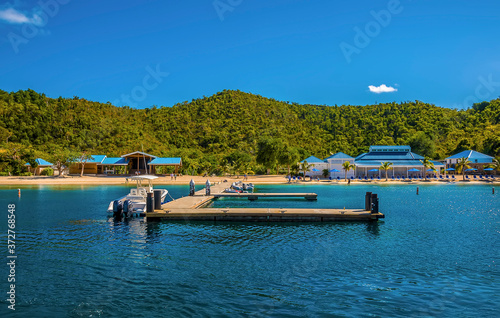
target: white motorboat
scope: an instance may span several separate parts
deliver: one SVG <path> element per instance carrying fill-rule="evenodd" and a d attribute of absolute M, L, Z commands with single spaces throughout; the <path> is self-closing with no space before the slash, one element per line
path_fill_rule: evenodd
<path fill-rule="evenodd" d="M 145 216 L 146 208 L 146 204 L 148 193 L 154 194 L 154 190 L 152 184 L 152 180 L 156 179 L 159 177 L 147 175 L 135 176 L 127 178 L 127 180 L 136 181 L 136 188 L 131 189 L 130 193 L 118 199 L 111 201 L 108 207 L 108 214 L 117 217 L 136 217 Z M 156 191 L 161 191 L 161 203 L 165 202 L 165 199 L 168 193 L 167 189 L 158 189 Z M 148 181 L 148 186 L 141 185 L 143 181 Z"/>
<path fill-rule="evenodd" d="M 231 188 L 236 190 L 239 191 L 248 191 L 253 192 L 254 186 L 252 183 L 243 183 L 242 181 L 232 182 Z"/>

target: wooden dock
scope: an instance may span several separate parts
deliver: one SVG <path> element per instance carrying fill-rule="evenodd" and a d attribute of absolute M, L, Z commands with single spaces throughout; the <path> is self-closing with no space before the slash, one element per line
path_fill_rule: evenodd
<path fill-rule="evenodd" d="M 221 198 L 225 197 L 236 198 L 247 198 L 252 201 L 256 200 L 259 198 L 300 198 L 302 197 L 308 200 L 317 200 L 317 193 L 219 193 L 213 194 L 214 198 Z"/>
<path fill-rule="evenodd" d="M 303 197 L 309 200 L 317 200 L 317 194 L 311 193 L 223 193 L 224 189 L 230 186 L 226 183 L 221 183 L 211 186 L 211 195 L 205 195 L 205 189 L 196 192 L 194 196 L 188 196 L 180 198 L 162 205 L 160 210 L 146 213 L 146 220 L 209 221 L 266 222 L 327 222 L 350 221 L 374 221 L 386 217 L 381 212 L 373 213 L 364 209 L 319 209 L 287 208 L 204 208 L 215 199 L 224 197 L 239 198 L 247 198 L 254 201 L 260 197 L 273 198 L 288 198 Z"/>

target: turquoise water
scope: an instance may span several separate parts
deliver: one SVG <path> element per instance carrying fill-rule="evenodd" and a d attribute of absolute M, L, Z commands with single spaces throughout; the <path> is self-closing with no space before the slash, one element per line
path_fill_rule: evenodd
<path fill-rule="evenodd" d="M 17 198 L 17 187 L 0 187 L 0 208 L 4 217 L 0 224 L 1 238 L 6 246 L 7 204 L 16 203 L 16 250 L 18 255 L 16 269 L 16 315 L 7 309 L 8 274 L 6 247 L 0 269 L 1 317 L 176 317 L 180 316 L 227 317 L 297 317 L 302 316 L 355 317 L 364 316 L 387 317 L 498 317 L 500 313 L 499 261 L 500 233 L 500 188 L 494 196 L 490 185 L 462 185 L 457 184 L 419 185 L 420 193 L 417 197 L 415 185 L 331 185 L 294 185 L 258 186 L 258 192 L 317 192 L 319 201 L 268 199 L 255 201 L 221 199 L 213 206 L 360 208 L 364 206 L 364 192 L 369 191 L 379 194 L 381 210 L 387 218 L 377 223 L 284 224 L 176 222 L 145 223 L 139 220 L 117 222 L 107 218 L 105 214 L 109 201 L 128 191 L 124 186 L 86 186 L 68 187 L 42 186 L 22 187 L 22 198 Z M 174 197 L 188 194 L 188 186 L 165 186 Z"/>

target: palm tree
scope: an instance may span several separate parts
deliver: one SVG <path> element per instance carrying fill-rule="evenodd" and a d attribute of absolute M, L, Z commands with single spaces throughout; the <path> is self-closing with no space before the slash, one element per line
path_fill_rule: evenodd
<path fill-rule="evenodd" d="M 322 174 L 324 178 L 327 178 L 329 173 L 329 170 L 327 169 L 323 169 Z"/>
<path fill-rule="evenodd" d="M 393 163 L 391 162 L 384 162 L 382 163 L 381 164 L 380 169 L 385 171 L 386 182 L 387 180 L 388 182 L 387 170 L 392 169 L 392 167 L 391 167 Z"/>
<path fill-rule="evenodd" d="M 434 171 L 435 171 L 434 165 L 432 161 L 427 157 L 425 157 L 424 160 L 420 160 L 424 168 L 424 170 L 431 169 Z M 427 175 L 425 170 L 424 172 L 424 176 L 427 181 Z"/>
<path fill-rule="evenodd" d="M 355 165 L 348 161 L 346 161 L 342 163 L 342 167 L 345 171 L 345 181 L 347 181 L 347 172 L 350 170 L 355 168 Z"/>
<path fill-rule="evenodd" d="M 311 167 L 315 166 L 312 164 L 308 164 L 306 160 L 305 159 L 301 165 L 301 170 L 303 171 L 304 181 L 305 181 L 306 172 L 310 171 Z"/>
<path fill-rule="evenodd" d="M 494 158 L 491 164 L 489 164 L 486 166 L 484 167 L 488 168 L 492 168 L 496 171 L 500 171 L 500 158 Z"/>
<path fill-rule="evenodd" d="M 465 157 L 461 158 L 460 157 L 457 161 L 456 168 L 457 166 L 457 172 L 462 173 L 463 179 L 464 182 L 465 180 L 465 170 L 471 168 L 469 164 L 472 163 Z"/>

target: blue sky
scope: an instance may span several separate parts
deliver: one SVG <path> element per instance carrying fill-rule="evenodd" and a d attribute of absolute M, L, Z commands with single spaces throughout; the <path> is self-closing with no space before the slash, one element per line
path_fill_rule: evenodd
<path fill-rule="evenodd" d="M 135 107 L 166 106 L 213 94 L 224 89 L 236 89 L 290 102 L 333 105 L 338 104 L 364 105 L 379 102 L 418 100 L 446 107 L 464 108 L 478 101 L 500 97 L 500 1 L 460 1 L 392 0 L 388 1 L 254 0 L 113 1 L 42 0 L 32 1 L 14 0 L 0 5 L 0 89 L 10 91 L 30 88 L 53 97 L 79 97 L 91 100 Z"/>

